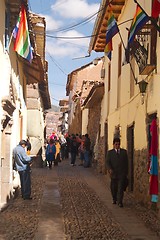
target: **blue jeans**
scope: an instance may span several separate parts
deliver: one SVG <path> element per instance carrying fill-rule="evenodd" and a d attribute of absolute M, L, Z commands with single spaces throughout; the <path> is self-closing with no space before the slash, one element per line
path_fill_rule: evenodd
<path fill-rule="evenodd" d="M 25 198 L 30 197 L 31 193 L 31 180 L 30 173 L 30 169 L 28 169 L 24 171 L 19 171 L 21 186 L 21 193 L 23 198 Z"/>
<path fill-rule="evenodd" d="M 89 151 L 85 151 L 84 154 L 84 167 L 89 167 L 90 165 L 90 160 Z"/>

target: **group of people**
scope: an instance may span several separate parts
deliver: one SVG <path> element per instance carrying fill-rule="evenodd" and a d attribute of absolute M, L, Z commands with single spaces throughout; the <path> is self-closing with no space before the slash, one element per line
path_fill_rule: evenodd
<path fill-rule="evenodd" d="M 82 135 L 82 136 L 78 134 L 66 135 L 65 136 L 62 134 L 58 136 L 54 133 L 53 132 L 48 141 L 48 143 L 46 149 L 46 159 L 48 163 L 50 170 L 52 167 L 52 165 L 53 161 L 55 166 L 55 162 L 57 165 L 59 161 L 66 159 L 70 159 L 70 163 L 72 167 L 76 165 L 76 159 L 78 155 L 80 159 L 80 161 L 79 166 L 89 167 L 91 162 L 90 160 L 91 146 L 90 138 L 89 138 L 88 134 Z M 58 161 L 57 159 L 58 156 Z"/>
<path fill-rule="evenodd" d="M 54 166 L 58 166 L 58 162 L 61 162 L 61 144 L 59 140 L 58 139 L 54 139 L 50 138 L 46 147 L 45 155 L 46 159 L 46 160 L 48 163 L 49 169 L 52 169 L 52 165 L 54 164 Z"/>
<path fill-rule="evenodd" d="M 76 134 L 72 134 L 70 137 L 69 135 L 67 141 L 68 147 L 67 145 L 68 153 L 70 156 L 70 162 L 71 166 L 75 166 L 76 164 L 76 159 L 78 155 L 80 159 L 79 167 L 80 166 L 89 167 L 91 163 L 91 142 L 88 134 L 82 135 L 83 136 Z"/>
<path fill-rule="evenodd" d="M 76 158 L 79 153 L 80 161 L 80 166 L 89 167 L 90 165 L 90 147 L 91 143 L 88 134 L 81 136 L 73 134 L 71 136 L 67 136 L 65 139 L 61 140 L 50 138 L 48 144 L 46 148 L 46 158 L 48 162 L 50 170 L 52 167 L 52 163 L 56 164 L 56 161 L 60 161 L 61 156 L 65 157 L 69 152 L 71 157 L 70 160 L 70 164 L 75 167 Z M 112 204 L 118 204 L 119 207 L 123 207 L 123 200 L 124 192 L 126 189 L 128 183 L 127 179 L 128 171 L 128 158 L 127 151 L 120 147 L 120 138 L 114 138 L 113 143 L 113 148 L 107 152 L 106 163 L 106 167 L 110 176 L 111 180 L 110 185 L 111 193 L 113 201 Z M 31 144 L 27 141 L 21 140 L 18 145 L 14 148 L 13 152 L 14 168 L 18 171 L 20 178 L 22 199 L 27 200 L 32 200 L 31 193 L 31 189 L 30 166 L 32 162 L 32 158 L 28 155 L 25 149 L 27 147 L 28 151 L 32 150 L 31 149 Z M 61 145 L 65 146 L 65 152 Z M 63 153 L 61 153 L 61 148 L 63 149 Z"/>

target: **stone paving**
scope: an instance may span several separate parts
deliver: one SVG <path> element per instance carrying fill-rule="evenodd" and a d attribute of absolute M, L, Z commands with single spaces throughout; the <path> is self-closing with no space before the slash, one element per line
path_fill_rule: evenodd
<path fill-rule="evenodd" d="M 132 195 L 127 193 L 125 195 L 124 204 L 124 208 L 120 209 L 117 205 L 112 205 L 107 176 L 101 174 L 97 174 L 95 170 L 91 168 L 84 168 L 80 166 L 71 167 L 66 159 L 56 167 L 51 170 L 44 168 L 32 168 L 32 192 L 33 200 L 29 201 L 21 199 L 20 194 L 10 202 L 7 208 L 0 213 L 0 240 L 27 240 L 31 239 L 36 240 L 76 240 L 80 239 L 87 240 L 98 240 L 102 239 L 107 240 L 126 240 L 130 239 L 139 240 L 155 240 L 160 239 L 160 220 L 156 212 L 145 208 L 136 203 Z M 49 198 L 47 197 L 46 186 L 49 185 Z M 54 201 L 54 207 L 50 204 Z M 54 191 L 54 197 L 51 196 Z"/>

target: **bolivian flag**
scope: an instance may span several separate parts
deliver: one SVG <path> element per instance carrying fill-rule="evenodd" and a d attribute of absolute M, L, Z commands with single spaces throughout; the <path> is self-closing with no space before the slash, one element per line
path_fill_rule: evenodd
<path fill-rule="evenodd" d="M 112 46 L 112 39 L 119 31 L 117 23 L 112 12 L 112 10 L 110 10 L 109 15 L 108 21 L 107 24 L 106 39 L 106 45 L 104 51 L 107 55 L 109 59 L 110 61 L 111 59 L 111 53 L 113 49 Z"/>
<path fill-rule="evenodd" d="M 30 62 L 32 61 L 33 57 L 32 49 L 29 36 L 28 25 L 27 21 L 26 12 L 23 4 L 21 7 L 21 11 L 20 11 L 17 23 L 13 31 L 13 37 L 15 38 L 14 49 L 20 56 L 26 59 Z"/>

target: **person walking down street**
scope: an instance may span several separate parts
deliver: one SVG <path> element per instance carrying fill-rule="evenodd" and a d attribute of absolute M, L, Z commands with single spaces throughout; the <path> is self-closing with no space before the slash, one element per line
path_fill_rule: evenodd
<path fill-rule="evenodd" d="M 79 147 L 78 150 L 80 154 L 80 162 L 79 166 L 83 166 L 84 162 L 84 147 L 85 137 L 86 136 L 82 135 L 81 142 Z"/>
<path fill-rule="evenodd" d="M 66 144 L 66 140 L 63 134 L 60 136 L 59 142 L 60 141 L 61 148 L 60 152 L 61 158 L 63 161 L 65 158 L 65 154 Z"/>
<path fill-rule="evenodd" d="M 51 140 L 50 138 L 49 143 L 47 146 L 45 154 L 46 155 L 46 159 L 48 163 L 49 167 L 49 169 L 52 169 L 52 163 L 55 159 L 55 155 L 56 151 L 55 142 L 52 138 Z"/>
<path fill-rule="evenodd" d="M 90 146 L 91 144 L 90 139 L 88 134 L 85 134 L 84 149 L 84 167 L 89 167 L 90 165 Z"/>
<path fill-rule="evenodd" d="M 25 148 L 27 145 L 27 141 L 23 140 L 21 140 L 17 146 L 13 149 L 13 161 L 14 168 L 18 171 L 20 178 L 21 190 L 22 198 L 25 200 L 30 200 L 32 199 L 31 194 L 31 185 L 30 168 L 30 164 L 32 160 L 30 156 L 28 156 L 25 150 Z"/>
<path fill-rule="evenodd" d="M 66 143 L 65 156 L 66 159 L 69 158 L 70 152 L 70 146 L 71 140 L 71 136 L 67 134 L 66 137 Z"/>
<path fill-rule="evenodd" d="M 31 149 L 31 143 L 29 137 L 28 137 L 26 141 L 27 141 L 27 155 L 30 155 Z"/>
<path fill-rule="evenodd" d="M 77 146 L 77 157 L 79 153 L 79 151 L 78 150 L 81 143 L 81 136 L 77 133 L 76 132 L 76 136 Z"/>
<path fill-rule="evenodd" d="M 55 143 L 56 150 L 55 157 L 54 166 L 58 166 L 58 162 L 62 161 L 61 160 L 60 154 L 61 148 L 61 146 L 59 140 L 56 140 Z"/>
<path fill-rule="evenodd" d="M 77 150 L 77 142 L 76 137 L 73 133 L 70 144 L 71 159 L 71 165 L 73 166 L 77 165 L 74 163 L 76 162 Z"/>
<path fill-rule="evenodd" d="M 112 197 L 113 199 L 113 204 L 116 204 L 118 201 L 118 206 L 121 207 L 123 207 L 123 200 L 125 183 L 128 173 L 128 158 L 127 151 L 124 149 L 120 148 L 120 138 L 114 138 L 113 143 L 113 149 L 108 151 L 107 155 L 106 164 L 108 171 L 110 175 L 111 181 L 110 185 Z"/>

